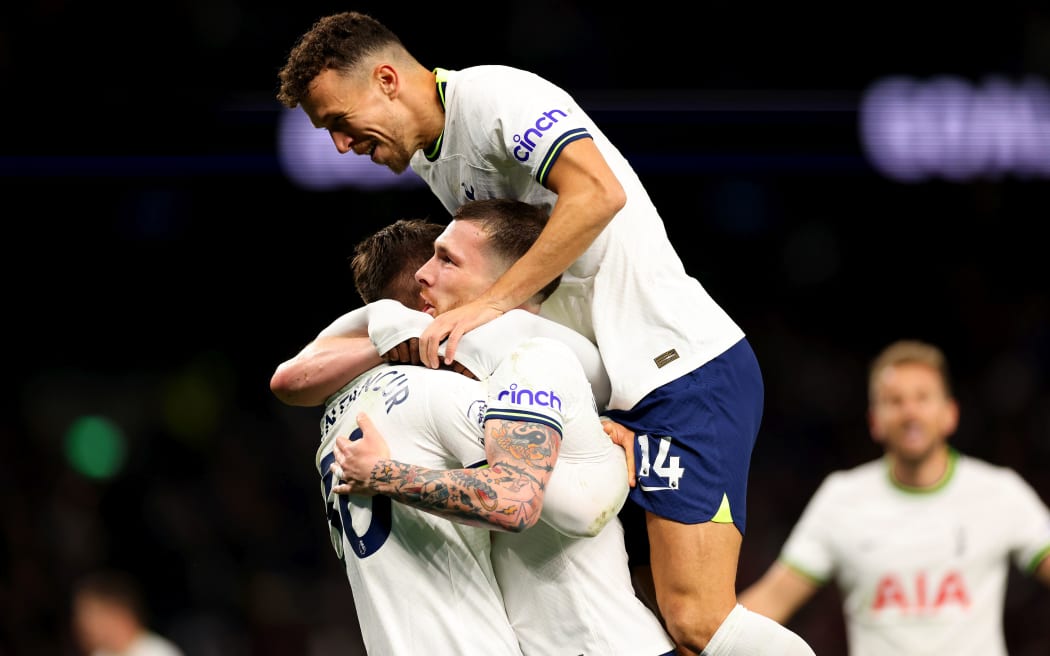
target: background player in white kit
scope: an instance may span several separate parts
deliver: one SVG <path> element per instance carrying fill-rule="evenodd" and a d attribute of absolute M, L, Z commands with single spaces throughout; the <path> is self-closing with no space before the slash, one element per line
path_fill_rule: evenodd
<path fill-rule="evenodd" d="M 98 570 L 87 573 L 75 582 L 72 593 L 71 606 L 75 642 L 85 656 L 184 656 L 183 648 L 151 627 L 147 604 L 140 583 L 126 570 Z"/>
<path fill-rule="evenodd" d="M 850 656 L 881 656 L 885 654 L 1003 656 L 1007 654 L 1002 627 L 1005 591 L 1010 563 L 1050 586 L 1050 511 L 1033 489 L 1013 471 L 961 454 L 948 445 L 948 439 L 956 431 L 959 413 L 943 352 L 934 345 L 904 339 L 888 346 L 872 361 L 869 379 L 869 424 L 872 437 L 885 448 L 885 457 L 848 470 L 830 473 L 813 496 L 787 540 L 776 563 L 740 596 L 742 605 L 785 623 L 824 584 L 834 579 L 842 591 Z"/>
<path fill-rule="evenodd" d="M 478 66 L 457 70 L 425 69 L 383 24 L 355 11 L 323 17 L 297 42 L 280 74 L 279 100 L 288 107 L 301 106 L 316 127 L 328 130 L 338 151 L 364 155 L 398 173 L 412 166 L 450 213 L 468 200 L 505 197 L 541 205 L 550 211 L 550 222 L 532 249 L 477 299 L 438 317 L 419 339 L 420 358 L 428 366 L 437 367 L 439 344 L 447 335 L 445 361 L 452 362 L 461 336 L 522 303 L 555 276 L 565 274 L 561 288 L 544 305 L 542 313 L 577 330 L 598 344 L 613 386 L 607 416 L 634 432 L 638 481 L 629 498 L 645 510 L 652 576 L 660 612 L 682 653 L 719 655 L 767 650 L 781 654 L 812 654 L 799 636 L 736 604 L 736 568 L 746 521 L 746 493 L 750 458 L 762 416 L 764 389 L 758 363 L 741 329 L 686 270 L 667 237 L 660 215 L 627 161 L 568 93 L 533 74 L 506 66 Z"/>
<path fill-rule="evenodd" d="M 531 486 L 518 484 L 516 493 L 504 495 L 498 487 L 522 480 L 521 471 L 546 483 L 543 461 L 554 460 L 544 451 L 552 438 L 553 453 L 557 453 L 557 437 L 540 439 L 539 432 L 565 426 L 565 454 L 603 460 L 609 450 L 617 456 L 614 471 L 624 490 L 614 508 L 607 509 L 601 521 L 610 523 L 593 538 L 571 539 L 544 520 L 523 533 L 493 534 L 493 560 L 507 609 L 525 654 L 547 655 L 564 649 L 575 653 L 632 654 L 667 654 L 673 646 L 654 615 L 634 596 L 628 572 L 622 530 L 614 515 L 627 492 L 622 453 L 605 439 L 592 401 L 590 386 L 571 350 L 548 339 L 535 339 L 509 354 L 487 384 L 517 392 L 491 401 L 486 416 L 486 447 L 492 467 L 488 470 L 431 472 L 412 466 L 413 482 L 402 501 L 417 503 L 433 513 L 468 523 L 515 531 L 525 527 L 516 518 L 503 516 L 519 512 L 513 502 L 531 495 Z M 396 430 L 390 446 L 403 459 L 402 438 L 416 432 L 425 452 L 443 448 L 431 439 L 451 427 L 443 412 L 432 418 L 419 417 L 427 410 L 398 403 L 397 417 L 383 416 L 385 431 Z M 328 405 L 326 422 L 331 424 L 333 410 L 346 422 L 341 429 L 358 430 L 350 418 L 362 397 L 355 388 L 336 395 Z M 543 220 L 544 212 L 509 200 L 474 203 L 460 211 L 480 215 L 459 224 L 482 224 L 482 217 L 522 206 Z M 465 464 L 483 462 L 486 454 L 478 442 L 480 430 L 475 422 L 472 433 L 450 446 L 468 451 L 456 455 Z M 555 390 L 558 403 L 530 406 L 536 413 L 521 407 L 525 388 Z M 475 394 L 457 405 L 468 424 L 478 421 L 479 398 Z M 429 369 L 409 366 L 405 374 L 425 382 Z M 565 473 L 565 467 L 587 465 L 561 457 L 554 475 Z M 509 458 L 492 457 L 493 445 L 521 455 Z M 552 475 L 547 500 L 571 489 L 557 486 Z M 328 439 L 319 454 L 319 463 L 330 463 Z M 469 258 L 474 265 L 492 261 L 496 253 Z M 587 451 L 585 430 L 602 449 Z M 478 493 L 490 503 L 484 507 L 469 500 Z M 615 488 L 608 478 L 591 481 L 600 487 Z M 514 221 L 520 240 L 525 221 Z M 495 436 L 491 429 L 496 423 L 506 430 Z M 362 418 L 362 429 L 370 427 L 369 419 Z M 446 380 L 432 380 L 433 385 L 446 385 Z M 422 460 L 407 458 L 411 462 L 430 466 Z M 390 463 L 388 474 L 402 463 Z M 527 243 L 540 231 L 541 220 Z M 501 269 L 487 265 L 486 271 Z"/>

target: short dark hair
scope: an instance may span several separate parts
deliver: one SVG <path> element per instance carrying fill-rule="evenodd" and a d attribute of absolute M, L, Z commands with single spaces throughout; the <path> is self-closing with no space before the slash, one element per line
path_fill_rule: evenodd
<path fill-rule="evenodd" d="M 394 299 L 409 307 L 415 307 L 420 303 L 419 284 L 414 274 L 433 254 L 434 242 L 446 226 L 423 219 L 400 219 L 392 224 L 385 226 L 356 244 L 350 261 L 355 287 L 363 302 L 368 303 L 381 299 Z"/>
<path fill-rule="evenodd" d="M 379 21 L 366 14 L 355 12 L 344 12 L 323 17 L 315 22 L 307 32 L 301 35 L 289 54 L 286 62 L 279 72 L 280 85 L 276 97 L 286 107 L 295 109 L 308 93 L 309 86 L 322 71 L 329 69 L 350 71 L 369 55 L 393 45 L 404 49 L 399 38 Z"/>
<path fill-rule="evenodd" d="M 508 267 L 523 256 L 535 242 L 546 225 L 549 215 L 545 209 L 520 200 L 505 198 L 470 201 L 459 207 L 452 219 L 476 222 L 486 234 L 488 247 L 494 255 L 502 259 Z M 544 302 L 560 285 L 561 277 L 560 273 L 537 293 L 538 302 Z"/>

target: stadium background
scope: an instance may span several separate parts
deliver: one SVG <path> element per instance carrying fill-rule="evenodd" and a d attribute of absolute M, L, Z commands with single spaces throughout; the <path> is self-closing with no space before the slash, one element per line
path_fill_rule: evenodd
<path fill-rule="evenodd" d="M 0 418 L 0 655 L 75 654 L 68 627 L 68 585 L 78 572 L 103 564 L 129 568 L 145 586 L 155 627 L 179 641 L 192 656 L 356 653 L 350 590 L 328 543 L 313 466 L 317 410 L 282 407 L 267 390 L 270 373 L 332 318 L 357 304 L 346 260 L 354 240 L 397 217 L 446 215 L 424 188 L 303 190 L 286 176 L 277 153 L 276 73 L 294 39 L 320 15 L 349 8 L 371 12 L 391 26 L 427 67 L 501 63 L 530 69 L 571 90 L 639 169 L 688 268 L 745 328 L 767 376 L 767 411 L 751 470 L 749 521 L 738 577 L 742 587 L 761 575 L 824 474 L 878 456 L 864 425 L 866 364 L 878 348 L 899 337 L 923 337 L 946 348 L 963 408 L 957 448 L 1018 470 L 1050 503 L 1050 290 L 1043 225 L 1050 199 L 1047 177 L 1017 171 L 959 181 L 898 182 L 877 171 L 861 147 L 858 112 L 864 91 L 885 75 L 956 76 L 977 85 L 989 75 L 1050 80 L 1050 8 L 1037 2 L 919 8 L 916 3 L 825 6 L 647 3 L 644 11 L 559 2 L 466 3 L 414 10 L 381 3 L 297 3 L 261 8 L 232 0 L 132 6 L 37 0 L 0 9 L 0 75 L 4 81 L 0 187 L 4 199 L 5 411 Z M 1012 573 L 1005 620 L 1011 653 L 1023 656 L 1050 652 L 1050 593 Z M 791 623 L 821 654 L 842 653 L 843 630 L 836 591 L 828 588 Z"/>

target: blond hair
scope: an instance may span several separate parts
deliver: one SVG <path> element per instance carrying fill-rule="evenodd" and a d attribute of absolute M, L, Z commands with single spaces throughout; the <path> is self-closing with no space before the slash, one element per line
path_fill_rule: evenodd
<path fill-rule="evenodd" d="M 887 346 L 872 360 L 869 370 L 869 400 L 874 401 L 876 392 L 877 379 L 886 368 L 908 363 L 926 365 L 938 372 L 942 380 L 947 397 L 952 397 L 952 392 L 949 371 L 946 358 L 942 350 L 935 345 L 919 340 L 906 339 L 896 341 Z"/>

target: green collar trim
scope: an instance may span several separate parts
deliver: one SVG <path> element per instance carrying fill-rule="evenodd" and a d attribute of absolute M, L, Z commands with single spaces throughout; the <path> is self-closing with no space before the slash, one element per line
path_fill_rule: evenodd
<path fill-rule="evenodd" d="M 435 68 L 434 72 L 438 95 L 443 109 L 446 109 L 446 90 L 449 72 L 447 69 Z M 433 161 L 437 159 L 440 154 L 443 141 L 444 131 L 442 132 L 432 146 L 423 153 L 428 161 Z"/>
<path fill-rule="evenodd" d="M 942 477 L 933 485 L 929 487 L 918 487 L 906 485 L 897 480 L 893 473 L 892 464 L 888 456 L 885 457 L 886 475 L 891 485 L 897 489 L 905 493 L 922 495 L 935 493 L 943 489 L 953 478 L 960 454 L 953 448 L 949 447 L 948 456 L 948 462 L 946 470 Z"/>

